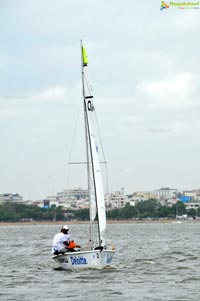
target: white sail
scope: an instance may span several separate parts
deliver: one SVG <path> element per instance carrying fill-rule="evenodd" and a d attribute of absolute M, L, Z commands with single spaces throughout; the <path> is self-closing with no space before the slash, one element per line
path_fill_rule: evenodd
<path fill-rule="evenodd" d="M 103 189 L 102 176 L 99 161 L 97 149 L 91 125 L 91 120 L 90 122 L 91 115 L 93 110 L 88 108 L 91 106 L 87 106 L 88 110 L 88 120 L 89 132 L 91 144 L 91 153 L 93 162 L 94 176 L 94 182 L 96 193 L 96 199 L 98 216 L 101 245 L 105 246 L 105 240 L 106 220 L 105 206 L 104 195 L 104 191 Z"/>
<path fill-rule="evenodd" d="M 94 182 L 92 178 L 90 178 L 90 189 L 89 193 L 90 207 L 90 220 L 91 222 L 94 221 L 94 220 L 96 216 L 97 211 L 96 208 L 96 203 L 94 189 Z"/>
<path fill-rule="evenodd" d="M 98 229 L 99 243 L 101 246 L 105 246 L 106 217 L 105 206 L 103 185 L 101 172 L 97 148 L 95 142 L 92 126 L 92 121 L 94 117 L 95 112 L 92 100 L 93 98 L 91 88 L 88 84 L 85 75 L 84 71 L 88 64 L 87 53 L 81 42 L 82 58 L 82 79 L 83 93 L 84 105 L 85 119 L 86 139 L 87 143 L 86 147 L 87 157 L 88 162 L 90 162 L 91 166 L 88 171 L 89 178 L 92 178 L 92 180 L 88 179 L 90 184 L 89 187 L 90 193 L 89 191 L 90 203 L 90 220 L 93 221 L 96 215 L 96 209 L 97 211 Z"/>

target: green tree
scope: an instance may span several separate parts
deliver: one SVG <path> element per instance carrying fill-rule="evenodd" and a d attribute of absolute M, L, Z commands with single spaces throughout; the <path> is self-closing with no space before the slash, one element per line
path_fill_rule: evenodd
<path fill-rule="evenodd" d="M 197 215 L 197 211 L 193 208 L 188 210 L 187 211 L 187 215 L 191 217 L 196 217 Z"/>
<path fill-rule="evenodd" d="M 75 211 L 73 213 L 74 219 L 83 220 L 89 220 L 89 209 L 81 209 L 77 210 L 73 210 Z"/>
<path fill-rule="evenodd" d="M 186 207 L 184 203 L 180 201 L 177 202 L 177 203 L 172 206 L 172 210 L 175 217 L 176 215 L 178 216 L 182 216 L 180 215 L 186 214 Z"/>
<path fill-rule="evenodd" d="M 159 217 L 159 211 L 162 205 L 155 199 L 148 199 L 150 200 L 139 202 L 136 206 L 136 208 L 139 213 L 139 215 L 141 218 L 154 217 Z"/>

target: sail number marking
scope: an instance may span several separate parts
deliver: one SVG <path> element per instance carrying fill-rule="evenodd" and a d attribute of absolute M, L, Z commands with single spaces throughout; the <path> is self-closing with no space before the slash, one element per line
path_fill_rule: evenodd
<path fill-rule="evenodd" d="M 87 107 L 89 111 L 93 111 L 94 110 L 94 106 L 92 102 L 89 100 L 87 103 Z"/>

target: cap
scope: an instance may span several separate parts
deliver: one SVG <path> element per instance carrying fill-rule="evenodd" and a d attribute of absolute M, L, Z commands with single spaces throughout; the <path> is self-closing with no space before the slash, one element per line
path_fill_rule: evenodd
<path fill-rule="evenodd" d="M 62 229 L 69 230 L 68 226 L 66 225 L 65 224 L 62 228 Z"/>

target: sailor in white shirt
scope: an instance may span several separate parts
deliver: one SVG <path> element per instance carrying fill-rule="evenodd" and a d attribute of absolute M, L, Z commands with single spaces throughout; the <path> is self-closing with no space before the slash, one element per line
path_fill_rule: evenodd
<path fill-rule="evenodd" d="M 69 231 L 69 229 L 67 225 L 66 225 L 61 228 L 61 232 L 55 235 L 53 239 L 52 252 L 54 255 L 58 255 L 58 254 L 67 252 L 67 248 L 69 245 L 70 237 L 68 233 Z"/>

